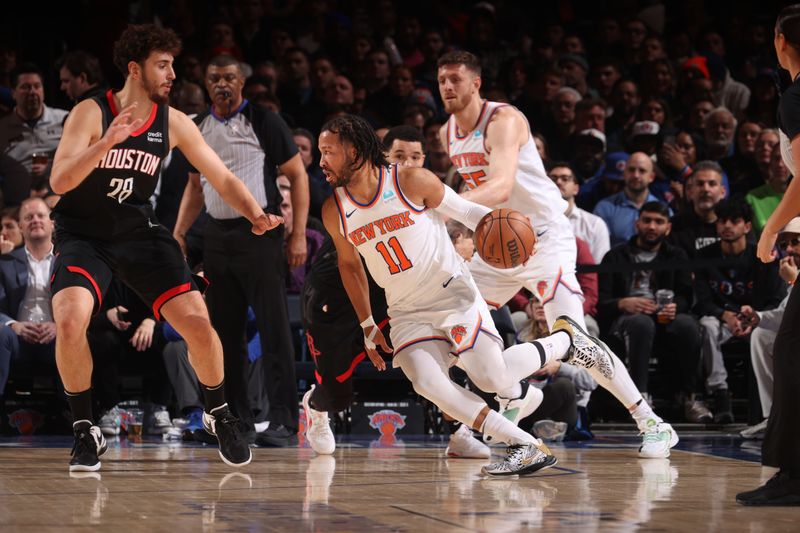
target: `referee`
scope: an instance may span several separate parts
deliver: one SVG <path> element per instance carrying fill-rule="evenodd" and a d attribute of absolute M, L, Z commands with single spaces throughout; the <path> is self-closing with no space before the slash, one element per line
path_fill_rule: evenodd
<path fill-rule="evenodd" d="M 780 469 L 766 484 L 754 490 L 737 494 L 736 499 L 740 504 L 757 506 L 778 505 L 800 505 L 800 401 L 798 395 L 800 388 L 800 357 L 796 348 L 800 342 L 800 294 L 794 285 L 790 294 L 774 345 L 774 384 L 773 401 L 762 450 L 762 465 Z M 768 220 L 759 239 L 757 254 L 762 261 L 771 263 L 776 257 L 774 249 L 777 235 L 786 224 L 800 212 L 800 182 L 797 171 L 800 160 L 800 3 L 783 8 L 777 19 L 774 43 L 780 66 L 788 71 L 794 81 L 781 97 L 778 113 L 781 156 L 794 177 L 780 203 Z"/>
<path fill-rule="evenodd" d="M 248 221 L 227 205 L 201 174 L 191 173 L 181 203 L 174 231 L 175 237 L 185 251 L 185 235 L 204 204 L 209 217 L 204 236 L 204 271 L 210 283 L 207 299 L 211 320 L 221 339 L 224 355 L 228 402 L 232 410 L 244 422 L 250 442 L 255 440 L 254 414 L 248 398 L 249 361 L 245 341 L 247 306 L 253 307 L 262 344 L 266 388 L 269 401 L 267 443 L 274 445 L 288 445 L 298 428 L 298 402 L 293 345 L 290 331 L 285 291 L 286 263 L 291 267 L 305 263 L 306 251 L 305 233 L 309 201 L 308 178 L 290 130 L 278 115 L 251 104 L 241 96 L 245 79 L 237 59 L 222 55 L 213 58 L 207 66 L 205 84 L 213 104 L 208 111 L 197 116 L 195 120 L 206 141 L 243 182 L 266 212 L 279 214 L 280 199 L 276 181 L 278 170 L 290 179 L 293 208 L 292 232 L 287 241 L 285 257 L 282 226 L 257 237 L 252 233 Z"/>

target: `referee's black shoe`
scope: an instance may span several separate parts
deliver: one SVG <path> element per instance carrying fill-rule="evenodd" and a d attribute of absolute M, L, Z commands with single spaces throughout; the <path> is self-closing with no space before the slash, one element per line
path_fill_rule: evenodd
<path fill-rule="evenodd" d="M 70 472 L 90 472 L 99 470 L 101 466 L 99 458 L 107 449 L 107 444 L 102 432 L 98 426 L 90 425 L 89 421 L 80 421 L 74 427 L 74 444 L 71 453 L 72 457 L 69 464 L 69 468 Z"/>
<path fill-rule="evenodd" d="M 208 433 L 216 436 L 219 444 L 219 454 L 223 461 L 230 466 L 241 467 L 250 463 L 252 455 L 248 442 L 243 433 L 239 419 L 234 416 L 226 403 L 210 412 L 203 412 L 203 426 Z"/>
<path fill-rule="evenodd" d="M 791 475 L 788 471 L 781 470 L 763 485 L 755 490 L 740 493 L 736 495 L 736 501 L 742 505 L 753 506 L 800 506 L 800 477 Z"/>

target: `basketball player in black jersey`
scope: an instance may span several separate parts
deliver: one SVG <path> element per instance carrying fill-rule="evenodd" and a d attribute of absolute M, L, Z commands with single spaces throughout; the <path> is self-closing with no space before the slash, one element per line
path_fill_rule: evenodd
<path fill-rule="evenodd" d="M 93 471 L 100 468 L 99 456 L 107 449 L 100 429 L 92 422 L 90 383 L 93 363 L 85 335 L 91 316 L 100 309 L 105 292 L 113 276 L 120 278 L 152 308 L 156 318 L 164 317 L 186 339 L 192 364 L 201 383 L 205 400 L 204 427 L 218 438 L 220 457 L 231 466 L 243 466 L 251 461 L 251 452 L 225 402 L 222 349 L 218 337 L 210 324 L 207 310 L 178 246 L 168 230 L 158 224 L 149 201 L 155 188 L 161 163 L 171 148 L 178 147 L 192 164 L 204 174 L 222 197 L 252 223 L 252 231 L 259 235 L 281 223 L 283 218 L 265 213 L 240 180 L 229 171 L 205 141 L 195 124 L 183 113 L 168 106 L 168 98 L 175 75 L 172 64 L 182 45 L 174 31 L 149 25 L 129 26 L 114 45 L 114 62 L 127 78 L 122 91 L 107 93 L 79 103 L 69 115 L 53 164 L 51 188 L 63 197 L 55 211 L 57 260 L 52 281 L 53 309 L 57 332 L 56 360 L 72 412 L 75 438 L 70 471 Z"/>

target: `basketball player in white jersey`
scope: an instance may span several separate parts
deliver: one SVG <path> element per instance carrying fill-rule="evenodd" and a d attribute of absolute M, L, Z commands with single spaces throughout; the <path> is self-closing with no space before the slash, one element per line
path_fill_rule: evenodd
<path fill-rule="evenodd" d="M 415 390 L 457 420 L 510 445 L 504 461 L 484 466 L 484 473 L 491 475 L 525 475 L 553 465 L 557 461 L 539 441 L 490 408 L 479 397 L 451 381 L 446 370 L 457 362 L 479 388 L 502 396 L 530 398 L 518 381 L 542 366 L 553 354 L 552 347 L 525 343 L 504 351 L 488 310 L 464 262 L 453 248 L 439 213 L 456 219 L 473 229 L 489 209 L 463 200 L 426 169 L 387 165 L 379 138 L 364 120 L 348 114 L 325 124 L 319 137 L 320 165 L 328 181 L 336 190 L 322 207 L 323 221 L 336 246 L 342 282 L 364 330 L 366 352 L 379 371 L 386 367 L 375 346 L 392 351 L 372 318 L 366 277 L 359 253 L 375 281 L 385 290 L 394 352 L 393 366 L 402 368 Z M 606 353 L 576 343 L 574 348 L 596 364 L 610 365 L 610 360 L 596 361 Z"/>
<path fill-rule="evenodd" d="M 496 269 L 477 257 L 470 263 L 470 271 L 488 305 L 501 307 L 524 286 L 542 302 L 552 335 L 547 339 L 566 353 L 570 351 L 570 335 L 586 335 L 582 307 L 582 294 L 575 275 L 576 247 L 574 235 L 565 214 L 567 206 L 555 184 L 547 176 L 532 137 L 526 118 L 514 106 L 482 100 L 479 92 L 481 84 L 479 59 L 467 51 L 445 53 L 438 61 L 438 85 L 445 109 L 451 116 L 439 133 L 450 157 L 469 189 L 462 194 L 463 198 L 491 208 L 511 208 L 529 216 L 538 238 L 533 257 L 524 265 L 510 269 Z M 634 385 L 623 363 L 602 342 L 597 342 L 613 361 L 610 368 L 585 365 L 594 379 L 627 407 L 644 438 L 638 454 L 646 458 L 668 458 L 671 449 L 679 439 L 672 427 L 655 414 Z M 500 411 L 514 408 L 518 400 L 499 394 Z M 558 319 L 562 316 L 569 317 L 566 325 Z M 582 364 L 577 358 L 572 362 Z"/>

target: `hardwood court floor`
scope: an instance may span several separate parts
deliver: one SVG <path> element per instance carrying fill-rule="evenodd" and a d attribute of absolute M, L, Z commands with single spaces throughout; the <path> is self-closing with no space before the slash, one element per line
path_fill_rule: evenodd
<path fill-rule="evenodd" d="M 518 479 L 485 479 L 478 474 L 485 461 L 446 459 L 443 441 L 415 439 L 384 448 L 368 442 L 341 442 L 334 456 L 317 456 L 308 448 L 254 449 L 254 462 L 239 471 L 222 464 L 215 448 L 153 442 L 134 444 L 123 439 L 111 444 L 100 473 L 71 478 L 67 470 L 70 441 L 63 437 L 0 439 L 0 531 L 117 531 L 123 533 L 163 531 L 322 531 L 326 532 L 385 531 L 484 531 L 497 532 L 535 530 L 570 531 L 732 531 L 800 531 L 800 511 L 796 508 L 745 508 L 734 503 L 734 493 L 755 487 L 772 475 L 756 463 L 758 448 L 731 437 L 684 437 L 669 460 L 641 460 L 636 457 L 636 439 L 608 434 L 586 444 L 552 447 L 560 465 L 535 476 Z"/>

